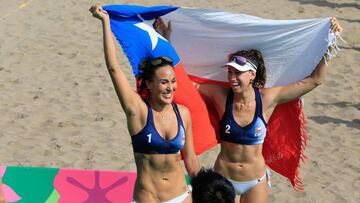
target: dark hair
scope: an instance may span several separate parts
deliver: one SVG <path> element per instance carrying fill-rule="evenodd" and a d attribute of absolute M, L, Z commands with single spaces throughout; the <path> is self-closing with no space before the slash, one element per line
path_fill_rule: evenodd
<path fill-rule="evenodd" d="M 151 81 L 154 76 L 157 69 L 164 66 L 169 66 L 173 67 L 173 62 L 171 58 L 165 56 L 162 56 L 154 58 L 149 58 L 142 61 L 139 66 L 139 73 L 137 83 L 137 90 L 140 95 L 145 99 L 148 95 L 146 87 L 146 81 Z"/>
<path fill-rule="evenodd" d="M 264 87 L 266 80 L 266 70 L 264 60 L 261 52 L 257 50 L 242 50 L 235 53 L 231 54 L 229 58 L 232 56 L 236 55 L 244 57 L 251 61 L 253 64 L 257 66 L 256 76 L 253 82 L 253 87 L 256 88 L 260 88 Z"/>
<path fill-rule="evenodd" d="M 236 197 L 234 188 L 230 181 L 229 182 L 226 178 L 210 169 L 202 168 L 195 177 L 191 178 L 192 191 L 192 195 L 193 203 L 234 203 L 235 197 Z"/>

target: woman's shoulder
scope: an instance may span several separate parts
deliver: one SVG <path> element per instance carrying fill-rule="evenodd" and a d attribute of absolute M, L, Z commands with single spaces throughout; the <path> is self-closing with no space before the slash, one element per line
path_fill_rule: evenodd
<path fill-rule="evenodd" d="M 262 97 L 264 97 L 270 94 L 271 94 L 273 88 L 269 87 L 271 88 L 267 88 L 263 87 L 261 88 L 257 88 L 257 89 L 260 93 Z"/>
<path fill-rule="evenodd" d="M 175 104 L 176 104 L 181 115 L 182 116 L 183 114 L 187 115 L 185 114 L 190 114 L 190 110 L 185 105 L 174 103 Z"/>
<path fill-rule="evenodd" d="M 190 110 L 184 105 L 180 104 L 176 104 L 178 107 L 179 113 L 182 120 L 182 121 L 186 123 L 190 121 L 191 123 L 191 117 Z"/>

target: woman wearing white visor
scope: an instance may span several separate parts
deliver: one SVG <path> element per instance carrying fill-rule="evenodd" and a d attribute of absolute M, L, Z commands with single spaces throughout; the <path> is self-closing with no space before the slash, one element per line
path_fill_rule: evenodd
<path fill-rule="evenodd" d="M 284 103 L 300 97 L 304 95 L 312 90 L 323 82 L 328 69 L 328 66 L 323 57 L 310 76 L 289 85 L 265 88 L 266 71 L 264 61 L 261 52 L 254 50 L 242 50 L 230 55 L 227 62 L 223 67 L 227 68 L 228 74 L 229 87 L 207 84 L 195 84 L 195 85 L 204 98 L 212 104 L 219 118 L 221 118 L 220 125 L 220 130 L 221 150 L 217 158 L 213 169 L 228 179 L 233 185 L 237 194 L 241 195 L 240 200 L 241 203 L 258 203 L 267 202 L 268 186 L 270 183 L 268 172 L 262 152 L 263 143 L 266 135 L 266 124 L 278 104 Z M 170 22 L 167 27 L 160 18 L 155 25 L 158 32 L 169 39 L 171 29 Z M 332 32 L 343 32 L 335 17 L 333 18 L 331 28 Z"/>
<path fill-rule="evenodd" d="M 291 84 L 284 86 L 265 88 L 266 69 L 262 55 L 258 50 L 251 50 L 247 51 L 240 51 L 230 55 L 228 62 L 224 66 L 228 72 L 228 79 L 231 88 L 226 88 L 214 85 L 198 85 L 199 92 L 212 102 L 220 120 L 220 131 L 221 149 L 214 166 L 215 171 L 227 178 L 233 185 L 238 195 L 241 195 L 240 199 L 240 203 L 267 202 L 268 186 L 270 183 L 269 175 L 262 152 L 263 143 L 266 135 L 266 124 L 278 104 L 284 103 L 300 97 L 304 95 L 312 90 L 323 82 L 328 69 L 328 66 L 324 58 L 321 60 L 310 76 Z M 332 18 L 332 32 L 341 32 L 342 29 L 335 18 Z"/>

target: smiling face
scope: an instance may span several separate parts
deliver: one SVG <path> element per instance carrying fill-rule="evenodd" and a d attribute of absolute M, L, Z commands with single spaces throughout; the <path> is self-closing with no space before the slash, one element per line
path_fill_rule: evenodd
<path fill-rule="evenodd" d="M 168 65 L 160 67 L 155 71 L 153 78 L 151 80 L 147 81 L 146 82 L 147 86 L 150 91 L 150 97 L 156 102 L 157 102 L 165 104 L 171 104 L 172 102 L 174 93 L 177 87 L 176 77 L 175 75 L 174 68 Z"/>
<path fill-rule="evenodd" d="M 250 83 L 251 79 L 252 81 L 255 79 L 256 73 L 252 71 L 240 71 L 234 68 L 229 66 L 228 69 L 228 80 L 231 87 L 234 92 L 238 93 L 243 91 L 250 87 L 252 87 L 252 84 Z"/>

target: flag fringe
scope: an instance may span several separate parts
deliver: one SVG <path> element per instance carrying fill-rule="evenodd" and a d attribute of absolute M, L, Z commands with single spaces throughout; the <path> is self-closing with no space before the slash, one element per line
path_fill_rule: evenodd
<path fill-rule="evenodd" d="M 331 33 L 329 34 L 328 43 L 328 47 L 323 57 L 324 57 L 324 59 L 327 66 L 329 61 L 338 54 L 339 51 L 341 51 L 340 45 L 343 43 L 348 43 L 341 37 L 340 33 L 336 32 L 335 33 Z"/>
<path fill-rule="evenodd" d="M 295 191 L 304 191 L 304 185 L 302 180 L 299 174 L 300 162 L 305 163 L 306 159 L 307 161 L 307 157 L 304 153 L 305 148 L 307 147 L 308 141 L 308 135 L 306 129 L 306 120 L 302 110 L 302 107 L 303 103 L 301 99 L 299 99 L 298 103 L 299 111 L 300 131 L 301 146 L 300 151 L 300 158 L 298 164 L 298 165 L 296 168 L 293 184 L 293 187 Z"/>

